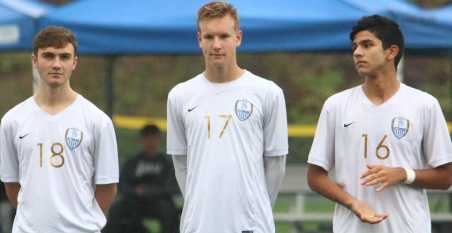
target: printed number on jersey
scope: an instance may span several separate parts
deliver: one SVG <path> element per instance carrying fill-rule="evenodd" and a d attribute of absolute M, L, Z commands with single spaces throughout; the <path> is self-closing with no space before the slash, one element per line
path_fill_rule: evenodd
<path fill-rule="evenodd" d="M 219 138 L 223 138 L 222 137 L 232 118 L 232 115 L 230 114 L 223 114 L 216 116 L 216 117 L 224 119 L 224 124 L 221 130 L 218 135 L 219 135 Z M 212 125 L 211 120 L 212 122 L 212 118 L 210 115 L 206 115 L 205 118 L 207 122 L 207 124 L 208 138 L 210 139 L 212 135 Z"/>
<path fill-rule="evenodd" d="M 383 160 L 387 159 L 388 158 L 390 154 L 390 150 L 388 146 L 384 144 L 387 137 L 386 133 L 381 140 L 380 140 L 378 145 L 375 150 L 375 154 L 378 159 Z M 368 134 L 362 134 L 363 139 L 364 143 L 364 158 L 367 159 L 368 157 Z"/>
<path fill-rule="evenodd" d="M 47 156 L 46 149 L 43 143 L 38 143 L 39 151 L 39 166 L 43 168 L 43 162 L 46 158 L 45 157 L 49 158 L 49 162 L 52 167 L 59 168 L 63 166 L 64 164 L 64 145 L 60 143 L 53 143 L 50 147 L 50 156 Z"/>

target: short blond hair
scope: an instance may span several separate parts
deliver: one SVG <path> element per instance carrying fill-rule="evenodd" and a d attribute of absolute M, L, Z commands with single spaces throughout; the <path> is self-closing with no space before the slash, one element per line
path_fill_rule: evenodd
<path fill-rule="evenodd" d="M 222 18 L 226 16 L 230 16 L 235 22 L 235 28 L 237 31 L 240 27 L 239 24 L 239 20 L 236 8 L 231 4 L 225 2 L 219 1 L 214 1 L 216 2 L 211 2 L 204 5 L 198 10 L 198 20 L 197 18 L 198 32 L 200 29 L 199 25 L 201 21 L 206 20 L 217 18 Z"/>

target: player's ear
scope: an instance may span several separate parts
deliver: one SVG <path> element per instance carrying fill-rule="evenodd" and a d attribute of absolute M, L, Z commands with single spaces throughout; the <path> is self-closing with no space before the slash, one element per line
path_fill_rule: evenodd
<path fill-rule="evenodd" d="M 400 48 L 396 45 L 391 45 L 387 50 L 387 59 L 390 60 L 394 60 L 396 57 L 400 52 Z"/>
<path fill-rule="evenodd" d="M 35 65 L 37 64 L 37 55 L 34 54 L 36 53 L 32 53 L 31 57 L 32 59 L 32 64 Z"/>
<path fill-rule="evenodd" d="M 201 44 L 202 37 L 200 36 L 202 36 L 200 31 L 198 30 L 197 34 L 197 38 L 199 47 L 201 47 L 200 43 Z"/>
<path fill-rule="evenodd" d="M 239 47 L 241 44 L 243 36 L 243 32 L 241 30 L 237 29 L 236 36 L 237 43 L 237 47 Z"/>
<path fill-rule="evenodd" d="M 73 70 L 75 70 L 78 64 L 78 60 L 79 58 L 76 54 L 74 57 L 73 68 Z"/>

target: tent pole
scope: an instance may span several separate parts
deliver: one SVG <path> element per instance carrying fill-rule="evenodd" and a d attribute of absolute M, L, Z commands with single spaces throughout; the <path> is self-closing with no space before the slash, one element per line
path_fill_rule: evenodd
<path fill-rule="evenodd" d="M 114 109 L 114 102 L 115 98 L 114 93 L 114 66 L 117 59 L 117 57 L 115 56 L 106 56 L 105 58 L 106 62 L 105 69 L 105 86 L 106 102 L 107 100 L 106 107 L 106 114 L 111 118 L 113 117 Z"/>
<path fill-rule="evenodd" d="M 448 77 L 447 81 L 449 84 L 449 109 L 450 111 L 452 108 L 452 94 L 450 90 L 452 90 L 452 50 L 447 57 L 448 57 L 449 63 L 447 71 L 449 79 Z M 449 211 L 452 211 L 452 193 L 450 193 L 449 196 Z M 449 115 L 449 119 L 451 119 L 452 116 Z M 450 136 L 452 136 L 451 134 Z M 450 120 L 449 121 L 450 123 Z"/>
<path fill-rule="evenodd" d="M 40 76 L 36 66 L 35 66 L 32 61 L 31 63 L 32 67 L 32 85 L 33 95 L 36 94 L 39 84 L 40 80 Z"/>

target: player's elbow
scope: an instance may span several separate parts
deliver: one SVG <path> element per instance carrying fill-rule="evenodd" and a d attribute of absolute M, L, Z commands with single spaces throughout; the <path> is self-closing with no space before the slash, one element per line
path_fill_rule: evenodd
<path fill-rule="evenodd" d="M 445 179 L 449 181 L 447 183 L 443 188 L 444 190 L 448 190 L 451 186 L 452 188 L 452 172 L 449 172 L 448 179 Z"/>
<path fill-rule="evenodd" d="M 452 185 L 451 183 L 452 181 L 451 182 L 452 179 L 448 178 L 450 179 L 445 179 L 448 181 L 442 182 L 439 186 L 438 184 L 437 189 L 442 190 L 448 190 Z"/>
<path fill-rule="evenodd" d="M 448 164 L 444 166 L 445 172 L 445 181 L 441 188 L 441 189 L 445 190 L 449 189 L 452 185 L 452 163 L 448 163 Z"/>
<path fill-rule="evenodd" d="M 321 181 L 323 178 L 328 177 L 328 173 L 324 169 L 320 167 L 315 165 L 309 164 L 308 167 L 307 181 L 310 188 L 314 191 L 318 192 Z"/>

